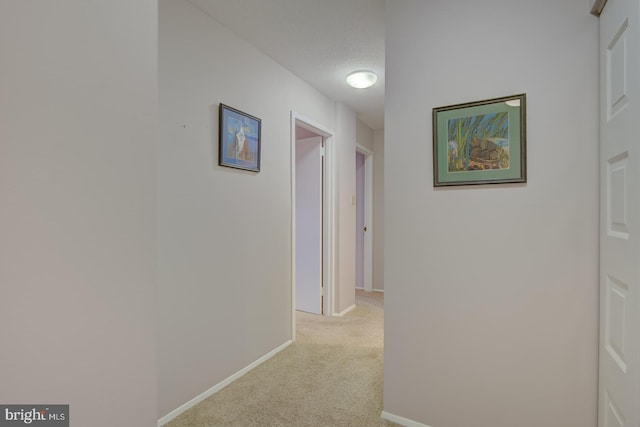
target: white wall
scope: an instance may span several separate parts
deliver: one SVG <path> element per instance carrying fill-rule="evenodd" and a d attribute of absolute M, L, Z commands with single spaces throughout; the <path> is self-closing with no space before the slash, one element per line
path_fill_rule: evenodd
<path fill-rule="evenodd" d="M 384 130 L 377 130 L 373 132 L 373 143 L 374 153 L 373 166 L 374 170 L 373 183 L 373 222 L 374 226 L 373 233 L 373 290 L 384 290 L 384 172 L 385 167 L 384 160 Z"/>
<path fill-rule="evenodd" d="M 374 131 L 370 128 L 363 122 L 359 119 L 356 119 L 356 143 L 372 151 L 374 150 L 374 142 L 373 135 Z"/>
<path fill-rule="evenodd" d="M 541 426 L 592 427 L 596 426 L 598 313 L 598 24 L 584 0 L 557 1 L 553 0 L 423 1 L 387 1 L 385 164 L 385 347 L 384 410 L 435 427 L 536 427 Z M 432 188 L 431 108 L 523 92 L 527 92 L 528 184 L 437 189 Z"/>
<path fill-rule="evenodd" d="M 153 426 L 156 418 L 156 372 L 154 331 L 154 267 L 155 149 L 157 118 L 157 3 L 153 1 L 128 1 L 88 2 L 80 0 L 40 1 L 9 0 L 0 2 L 0 182 L 0 343 L 0 402 L 7 404 L 70 404 L 71 426 Z"/>
<path fill-rule="evenodd" d="M 340 313 L 348 309 L 355 304 L 355 217 L 356 213 L 355 198 L 356 187 L 355 170 L 356 134 L 356 115 L 352 110 L 341 102 L 336 102 L 336 132 L 337 136 L 336 151 L 337 159 L 336 163 L 338 168 L 337 176 L 338 180 L 337 191 L 337 213 L 338 223 L 336 228 L 338 233 L 337 264 L 338 289 L 336 313 Z"/>
<path fill-rule="evenodd" d="M 349 162 L 352 175 L 355 149 L 355 114 L 343 109 L 226 29 L 185 0 L 160 0 L 159 16 L 160 134 L 158 160 L 158 189 L 159 383 L 159 417 L 164 415 L 243 368 L 291 338 L 291 234 L 290 111 L 294 111 L 329 129 L 336 129 L 336 144 L 341 147 L 341 136 L 351 133 L 349 159 L 342 159 L 342 148 L 338 148 L 338 163 Z M 256 174 L 217 166 L 218 103 L 225 103 L 262 119 L 262 144 L 261 171 Z M 354 229 L 348 223 L 339 230 L 353 237 Z M 337 277 L 347 277 L 338 269 Z M 353 279 L 347 284 L 353 289 Z"/>

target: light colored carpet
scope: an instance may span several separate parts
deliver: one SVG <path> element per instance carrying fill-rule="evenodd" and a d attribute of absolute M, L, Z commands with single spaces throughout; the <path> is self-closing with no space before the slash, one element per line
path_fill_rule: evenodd
<path fill-rule="evenodd" d="M 341 318 L 330 318 L 297 312 L 297 340 L 283 351 L 212 396 L 168 423 L 166 427 L 204 426 L 208 427 L 297 426 L 321 427 L 348 426 L 397 426 L 395 424 L 381 419 L 382 403 L 383 312 L 383 294 L 357 291 L 356 302 L 357 308 Z"/>

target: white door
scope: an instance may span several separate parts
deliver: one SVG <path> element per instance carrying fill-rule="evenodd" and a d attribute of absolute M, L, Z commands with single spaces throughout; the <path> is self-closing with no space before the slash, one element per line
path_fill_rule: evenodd
<path fill-rule="evenodd" d="M 295 194 L 296 200 L 295 214 L 296 218 L 296 252 L 295 257 L 296 309 L 307 312 L 318 314 L 322 314 L 323 244 L 323 180 L 322 137 L 317 137 L 296 140 L 295 154 L 296 160 Z"/>
<path fill-rule="evenodd" d="M 600 249 L 601 253 L 600 308 L 599 427 L 640 427 L 640 178 L 640 64 L 639 0 L 609 0 L 600 17 L 601 169 L 601 210 Z"/>

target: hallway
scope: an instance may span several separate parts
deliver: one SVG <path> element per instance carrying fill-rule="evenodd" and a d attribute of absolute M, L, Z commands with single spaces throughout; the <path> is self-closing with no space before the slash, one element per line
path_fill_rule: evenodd
<path fill-rule="evenodd" d="M 204 426 L 211 427 L 294 426 L 322 427 L 327 426 L 392 426 L 397 425 L 381 419 L 382 400 L 383 316 L 384 295 L 380 293 L 367 293 L 357 290 L 356 299 L 357 308 L 341 318 L 330 318 L 297 312 L 297 340 L 287 348 L 216 394 L 212 396 L 166 425 L 170 427 Z"/>

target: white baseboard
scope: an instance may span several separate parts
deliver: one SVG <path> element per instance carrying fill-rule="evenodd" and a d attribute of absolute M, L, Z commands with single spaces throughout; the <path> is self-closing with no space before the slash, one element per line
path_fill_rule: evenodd
<path fill-rule="evenodd" d="M 373 289 L 373 292 L 379 292 L 384 293 L 384 289 Z"/>
<path fill-rule="evenodd" d="M 402 417 L 383 411 L 381 412 L 381 418 L 401 425 L 407 427 L 430 427 L 430 426 Z"/>
<path fill-rule="evenodd" d="M 364 291 L 365 290 L 364 287 L 360 287 L 356 286 L 355 287 L 356 290 L 360 290 Z"/>
<path fill-rule="evenodd" d="M 204 400 L 222 389 L 254 368 L 263 363 L 290 345 L 293 342 L 290 340 L 271 351 L 219 383 L 169 413 L 158 420 L 157 425 L 159 427 L 167 423 L 181 414 Z"/>
<path fill-rule="evenodd" d="M 337 317 L 342 317 L 348 313 L 356 308 L 356 306 L 354 303 L 353 305 L 349 307 L 343 311 L 338 314 L 337 313 Z"/>

